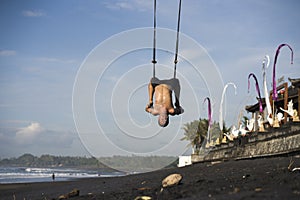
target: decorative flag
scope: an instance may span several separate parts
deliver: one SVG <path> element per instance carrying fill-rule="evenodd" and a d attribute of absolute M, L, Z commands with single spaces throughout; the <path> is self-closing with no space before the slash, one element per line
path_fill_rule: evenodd
<path fill-rule="evenodd" d="M 256 90 L 259 96 L 259 108 L 260 112 L 263 112 L 262 103 L 260 91 L 258 83 L 256 76 L 252 73 L 250 73 L 248 77 L 248 92 L 249 94 L 250 86 L 250 80 L 249 80 L 252 75 L 255 81 L 256 86 Z"/>
<path fill-rule="evenodd" d="M 206 99 L 208 102 L 208 116 L 209 128 L 211 126 L 212 122 L 212 117 L 211 106 L 211 102 L 209 97 L 207 97 L 205 98 L 203 103 L 205 103 Z"/>
<path fill-rule="evenodd" d="M 270 63 L 270 59 L 268 55 L 266 55 L 263 60 L 262 66 L 263 74 L 263 80 L 264 90 L 265 100 L 268 114 L 269 116 L 272 112 L 271 103 L 270 105 L 269 95 L 267 87 L 266 73 L 266 69 L 268 68 Z"/>
<path fill-rule="evenodd" d="M 235 96 L 236 94 L 236 88 L 237 88 L 235 84 L 231 82 L 228 83 L 224 86 L 221 100 L 220 104 L 219 117 L 219 124 L 220 130 L 223 130 L 223 103 L 226 90 L 229 85 L 232 85 L 235 89 Z"/>
<path fill-rule="evenodd" d="M 208 102 L 208 125 L 207 136 L 206 140 L 207 138 L 207 142 L 210 142 L 211 139 L 210 134 L 210 128 L 212 124 L 212 113 L 211 106 L 211 102 L 209 97 L 207 97 L 205 98 L 203 103 L 205 103 L 206 99 Z"/>
<path fill-rule="evenodd" d="M 276 68 L 277 58 L 278 56 L 281 48 L 285 46 L 287 46 L 291 51 L 291 64 L 293 64 L 293 51 L 291 47 L 287 44 L 283 44 L 279 45 L 279 46 L 276 51 L 273 67 L 273 100 L 276 101 L 277 101 L 278 96 L 277 91 L 276 82 L 276 78 L 275 73 L 276 69 L 275 66 Z"/>

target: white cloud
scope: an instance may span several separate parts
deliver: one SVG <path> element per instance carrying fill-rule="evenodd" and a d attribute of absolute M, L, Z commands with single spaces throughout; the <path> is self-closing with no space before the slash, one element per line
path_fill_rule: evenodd
<path fill-rule="evenodd" d="M 76 62 L 75 60 L 69 59 L 70 60 L 66 59 L 62 59 L 49 57 L 41 57 L 37 58 L 37 61 L 44 62 L 55 62 L 59 63 L 70 64 Z"/>
<path fill-rule="evenodd" d="M 41 126 L 41 124 L 37 122 L 31 122 L 31 124 L 26 126 L 27 127 L 19 128 L 15 134 L 15 136 L 14 141 L 16 145 L 25 146 L 29 145 L 33 146 L 37 146 L 40 148 L 45 145 L 46 146 L 50 146 L 54 144 L 61 148 L 70 147 L 70 146 L 73 142 L 74 138 L 74 134 L 75 133 L 71 132 L 52 130 L 47 129 Z"/>
<path fill-rule="evenodd" d="M 39 17 L 44 16 L 47 14 L 43 11 L 39 10 L 24 10 L 22 13 L 23 16 L 30 17 Z"/>
<path fill-rule="evenodd" d="M 35 155 L 47 154 L 62 155 L 74 155 L 81 154 L 85 151 L 79 139 L 77 134 L 73 131 L 59 130 L 55 129 L 48 129 L 44 127 L 41 123 L 37 122 L 31 122 L 19 120 L 0 120 L 0 157 L 5 157 L 18 156 L 22 152 L 29 152 Z M 20 127 L 22 128 L 15 128 Z"/>
<path fill-rule="evenodd" d="M 152 10 L 153 5 L 152 1 L 146 0 L 118 0 L 114 1 L 109 1 L 105 2 L 105 6 L 110 9 L 115 10 L 134 10 L 143 11 Z"/>
<path fill-rule="evenodd" d="M 0 56 L 12 56 L 16 55 L 16 51 L 10 50 L 0 50 Z"/>
<path fill-rule="evenodd" d="M 36 138 L 44 131 L 44 127 L 43 129 L 40 124 L 36 122 L 32 122 L 29 126 L 22 128 L 21 128 L 16 132 L 16 136 L 15 138 L 17 143 L 22 144 L 29 144 L 33 143 Z"/>

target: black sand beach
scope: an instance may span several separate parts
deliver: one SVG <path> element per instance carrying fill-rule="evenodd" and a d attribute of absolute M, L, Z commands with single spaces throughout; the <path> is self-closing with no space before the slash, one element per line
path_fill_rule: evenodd
<path fill-rule="evenodd" d="M 0 185 L 0 200 L 25 199 L 58 199 L 59 196 L 68 193 L 75 188 L 80 191 L 79 196 L 70 198 L 75 200 L 80 199 L 134 199 L 139 196 L 148 196 L 154 199 L 255 199 L 300 199 L 300 170 L 293 171 L 287 170 L 291 159 L 295 160 L 291 168 L 300 167 L 300 155 L 286 156 L 233 161 L 228 161 L 220 163 L 201 163 L 182 168 L 164 169 L 152 172 L 121 177 L 81 179 L 72 181 L 62 182 L 35 183 L 19 184 L 4 184 Z M 161 181 L 167 176 L 173 173 L 180 173 L 183 177 L 181 184 L 161 189 Z"/>

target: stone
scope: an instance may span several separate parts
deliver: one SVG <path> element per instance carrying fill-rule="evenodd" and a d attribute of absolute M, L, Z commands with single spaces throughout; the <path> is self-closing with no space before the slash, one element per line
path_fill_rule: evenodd
<path fill-rule="evenodd" d="M 179 184 L 182 179 L 182 175 L 178 174 L 172 174 L 163 179 L 162 184 L 163 187 L 166 187 L 175 185 Z"/>

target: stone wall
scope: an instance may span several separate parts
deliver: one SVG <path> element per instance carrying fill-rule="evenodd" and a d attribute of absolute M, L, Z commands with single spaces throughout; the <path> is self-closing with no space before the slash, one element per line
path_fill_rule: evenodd
<path fill-rule="evenodd" d="M 285 154 L 293 152 L 300 152 L 300 123 L 291 123 L 279 129 L 273 129 L 268 132 L 256 132 L 244 137 L 240 137 L 229 143 L 218 146 L 211 149 L 206 149 L 207 153 L 203 155 L 192 155 L 192 162 L 214 161 L 219 160 L 240 159 L 269 156 L 281 154 Z"/>

